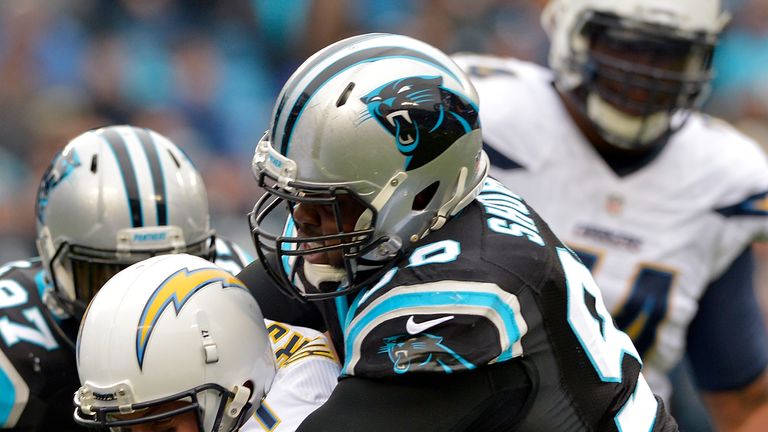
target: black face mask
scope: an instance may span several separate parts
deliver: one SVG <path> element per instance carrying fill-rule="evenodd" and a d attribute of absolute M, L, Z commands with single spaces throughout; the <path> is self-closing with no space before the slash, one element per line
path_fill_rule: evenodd
<path fill-rule="evenodd" d="M 255 248 L 266 271 L 284 293 L 290 297 L 302 300 L 322 300 L 354 293 L 366 286 L 390 268 L 401 255 L 400 250 L 384 262 L 373 262 L 364 258 L 368 253 L 388 241 L 388 237 L 373 238 L 378 212 L 353 191 L 344 187 L 320 187 L 293 181 L 286 187 L 281 187 L 264 172 L 257 180 L 265 192 L 249 215 L 249 223 Z M 346 275 L 344 282 L 317 286 L 304 286 L 299 280 L 298 275 L 308 255 L 330 252 L 340 254 L 342 263 L 339 267 Z M 294 225 L 293 212 L 298 204 L 312 205 L 322 208 L 336 219 L 337 234 L 299 236 Z M 354 228 L 345 232 L 342 213 L 349 210 L 351 200 L 356 202 L 357 214 L 370 210 L 371 220 L 368 228 Z M 371 272 L 360 269 L 376 269 Z M 267 258 L 273 254 L 273 259 Z"/>
<path fill-rule="evenodd" d="M 603 99 L 626 114 L 640 117 L 659 112 L 673 113 L 679 110 L 695 108 L 700 96 L 711 79 L 711 60 L 714 43 L 703 36 L 690 38 L 684 38 L 663 27 L 637 24 L 606 15 L 595 14 L 584 27 L 583 31 L 590 44 L 587 60 L 583 66 L 584 86 L 597 93 Z"/>
<path fill-rule="evenodd" d="M 54 288 L 54 294 L 62 308 L 69 314 L 79 321 L 84 314 L 86 306 L 104 284 L 116 274 L 131 265 L 154 256 L 172 253 L 185 253 L 201 257 L 210 261 L 215 260 L 215 236 L 212 235 L 198 242 L 190 244 L 181 250 L 168 249 L 119 251 L 113 250 L 103 250 L 65 243 L 60 246 L 52 259 L 52 263 L 60 263 L 70 270 L 75 292 L 75 299 L 71 299 L 67 296 L 62 294 L 62 288 L 55 275 L 51 275 Z"/>

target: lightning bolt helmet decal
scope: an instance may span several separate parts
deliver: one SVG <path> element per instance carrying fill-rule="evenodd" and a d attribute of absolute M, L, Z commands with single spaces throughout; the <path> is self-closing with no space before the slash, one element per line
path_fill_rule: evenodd
<path fill-rule="evenodd" d="M 177 317 L 183 307 L 191 297 L 205 287 L 216 282 L 221 282 L 223 288 L 230 287 L 237 287 L 246 289 L 242 282 L 222 269 L 214 268 L 201 268 L 190 271 L 186 267 L 172 274 L 162 282 L 149 298 L 143 309 L 138 323 L 136 335 L 136 354 L 140 369 L 142 369 L 148 343 L 160 317 L 169 304 L 173 304 Z"/>

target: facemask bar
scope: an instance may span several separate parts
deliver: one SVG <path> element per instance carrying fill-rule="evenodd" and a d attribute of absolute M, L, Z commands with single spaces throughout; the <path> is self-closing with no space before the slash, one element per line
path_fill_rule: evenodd
<path fill-rule="evenodd" d="M 75 409 L 73 415 L 76 422 L 81 425 L 92 428 L 97 427 L 105 428 L 118 427 L 126 427 L 134 425 L 150 423 L 170 418 L 191 411 L 195 412 L 199 432 L 204 432 L 204 416 L 197 394 L 206 391 L 218 392 L 219 402 L 212 430 L 217 431 L 224 416 L 224 411 L 229 400 L 234 399 L 236 395 L 222 386 L 214 383 L 208 383 L 183 392 L 150 401 L 118 406 L 95 407 L 90 405 L 90 399 L 94 399 L 94 395 L 84 388 L 75 393 L 74 399 Z M 114 418 L 115 415 L 131 413 L 172 401 L 179 401 L 190 402 L 189 404 L 172 410 L 134 419 L 124 419 Z M 247 402 L 239 414 L 239 418 L 233 423 L 235 427 L 243 424 L 245 420 L 244 416 L 249 413 L 251 404 Z"/>
<path fill-rule="evenodd" d="M 276 179 L 263 170 L 256 179 L 265 192 L 249 215 L 249 222 L 256 251 L 267 272 L 276 282 L 282 291 L 290 297 L 302 300 L 322 300 L 352 293 L 367 285 L 374 276 L 383 273 L 378 269 L 383 266 L 389 268 L 385 263 L 377 263 L 377 270 L 363 281 L 359 281 L 359 264 L 365 262 L 364 256 L 389 239 L 385 236 L 373 240 L 377 213 L 374 208 L 349 188 L 333 186 L 320 186 L 297 182 L 289 182 L 284 188 L 276 185 Z M 274 217 L 274 212 L 283 207 L 291 214 L 296 204 L 330 205 L 334 210 L 338 234 L 307 237 L 299 237 L 287 233 L 280 235 L 263 228 L 269 217 Z M 302 256 L 330 251 L 341 251 L 347 280 L 331 292 L 308 292 L 296 285 L 297 272 L 303 263 Z M 342 195 L 351 197 L 363 206 L 366 212 L 371 212 L 371 222 L 368 228 L 355 229 L 349 232 L 342 232 L 342 220 L 337 197 Z M 275 253 L 274 259 L 268 259 L 267 253 Z M 311 247 L 303 246 L 311 243 L 322 245 Z M 275 225 L 274 221 L 268 225 Z"/>
<path fill-rule="evenodd" d="M 172 247 L 148 250 L 111 250 L 86 247 L 65 242 L 59 246 L 51 260 L 52 275 L 51 280 L 53 287 L 53 295 L 64 310 L 79 321 L 82 317 L 88 303 L 98 291 L 109 279 L 120 271 L 135 263 L 154 256 L 175 253 L 186 253 L 199 256 L 210 261 L 214 260 L 216 252 L 215 243 L 215 233 L 197 242 L 187 245 L 182 251 Z M 64 292 L 59 278 L 55 273 L 59 263 L 71 278 L 76 299 L 71 299 Z"/>

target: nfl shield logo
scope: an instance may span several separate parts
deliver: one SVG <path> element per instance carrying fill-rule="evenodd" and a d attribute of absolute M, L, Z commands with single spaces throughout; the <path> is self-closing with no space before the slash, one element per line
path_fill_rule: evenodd
<path fill-rule="evenodd" d="M 607 197 L 606 202 L 606 209 L 609 214 L 616 216 L 620 215 L 623 209 L 624 201 L 622 197 L 618 195 L 612 194 Z"/>

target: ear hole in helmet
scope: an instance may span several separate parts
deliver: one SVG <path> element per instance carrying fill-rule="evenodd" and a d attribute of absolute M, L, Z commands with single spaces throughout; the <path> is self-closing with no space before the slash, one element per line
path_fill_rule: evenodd
<path fill-rule="evenodd" d="M 250 380 L 246 380 L 242 385 L 242 387 L 247 388 L 249 391 L 249 395 L 253 395 L 254 391 L 254 383 Z M 265 395 L 261 395 L 260 398 L 263 398 L 264 396 Z"/>
<path fill-rule="evenodd" d="M 96 173 L 97 171 L 97 169 L 98 155 L 94 155 L 92 158 L 90 166 L 90 170 L 92 173 Z"/>
<path fill-rule="evenodd" d="M 434 197 L 437 191 L 440 182 L 436 181 L 425 188 L 416 195 L 413 202 L 412 206 L 412 210 L 417 211 L 423 210 L 427 207 Z"/>
<path fill-rule="evenodd" d="M 171 158 L 177 167 L 178 168 L 180 168 L 180 163 L 173 153 L 172 151 L 168 150 L 168 153 Z"/>
<path fill-rule="evenodd" d="M 336 103 L 336 107 L 340 107 L 345 104 L 351 92 L 354 88 L 355 87 L 355 83 L 354 82 L 350 82 L 345 89 L 341 94 L 338 99 Z"/>

